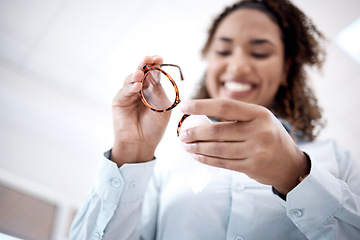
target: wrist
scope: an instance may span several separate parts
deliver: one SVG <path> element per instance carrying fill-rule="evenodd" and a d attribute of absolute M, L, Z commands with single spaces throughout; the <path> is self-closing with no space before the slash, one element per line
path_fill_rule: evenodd
<path fill-rule="evenodd" d="M 311 166 L 311 160 L 309 156 L 304 152 L 301 152 L 300 156 L 299 157 L 299 163 L 295 170 L 287 179 L 288 179 L 285 183 L 285 184 L 277 186 L 273 186 L 277 192 L 284 196 L 293 189 L 299 184 L 310 174 Z"/>
<path fill-rule="evenodd" d="M 136 147 L 136 144 L 130 143 L 116 143 L 113 147 L 110 154 L 109 159 L 117 164 L 118 167 L 121 167 L 123 164 L 128 163 L 139 163 L 146 162 L 150 161 L 154 159 L 154 150 L 144 147 L 138 146 L 140 147 Z"/>

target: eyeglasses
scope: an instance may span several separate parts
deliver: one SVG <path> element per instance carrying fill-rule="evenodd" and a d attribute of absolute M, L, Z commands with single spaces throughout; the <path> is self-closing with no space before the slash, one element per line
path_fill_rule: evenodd
<path fill-rule="evenodd" d="M 142 88 L 139 92 L 141 99 L 145 106 L 156 112 L 166 112 L 171 110 L 178 105 L 181 101 L 179 95 L 179 91 L 177 86 L 174 80 L 167 72 L 171 72 L 172 76 L 179 76 L 180 80 L 184 80 L 183 75 L 179 66 L 172 64 L 161 64 L 160 68 L 152 65 L 145 64 L 142 69 L 144 73 L 142 81 Z M 179 123 L 177 129 L 177 136 L 179 136 L 181 126 L 185 119 L 190 115 L 184 114 Z M 166 73 L 163 69 L 166 69 Z"/>

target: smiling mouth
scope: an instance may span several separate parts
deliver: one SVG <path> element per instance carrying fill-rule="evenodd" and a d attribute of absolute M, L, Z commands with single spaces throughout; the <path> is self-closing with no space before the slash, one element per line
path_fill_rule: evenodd
<path fill-rule="evenodd" d="M 224 82 L 224 88 L 228 91 L 236 93 L 242 93 L 250 91 L 254 87 L 253 85 L 249 83 L 245 83 L 230 81 L 226 82 Z"/>

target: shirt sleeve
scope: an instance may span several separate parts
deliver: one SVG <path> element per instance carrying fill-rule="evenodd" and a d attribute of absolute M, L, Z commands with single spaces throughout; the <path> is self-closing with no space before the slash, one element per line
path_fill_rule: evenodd
<path fill-rule="evenodd" d="M 91 240 L 100 239 L 139 239 L 137 228 L 141 219 L 141 208 L 144 196 L 150 180 L 152 176 L 156 160 L 144 163 L 132 164 L 125 164 L 119 168 L 115 163 L 105 157 L 101 161 L 100 165 L 94 186 L 84 203 L 78 211 L 72 224 L 69 237 L 70 240 L 79 239 L 87 239 Z M 114 215 L 118 210 L 122 213 L 116 213 L 116 219 Z"/>
<path fill-rule="evenodd" d="M 353 160 L 347 152 L 334 145 L 336 159 L 338 166 L 338 171 L 334 171 L 336 174 L 330 172 L 315 160 L 313 160 L 310 174 L 295 188 L 287 194 L 286 202 L 281 200 L 283 206 L 285 206 L 288 216 L 299 229 L 305 234 L 308 239 L 358 239 L 360 235 L 360 180 L 359 176 L 360 168 L 358 163 Z"/>

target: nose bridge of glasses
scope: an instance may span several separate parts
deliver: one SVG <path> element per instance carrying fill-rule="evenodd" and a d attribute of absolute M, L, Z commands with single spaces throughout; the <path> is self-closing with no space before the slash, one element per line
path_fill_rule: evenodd
<path fill-rule="evenodd" d="M 151 70 L 161 70 L 157 67 L 152 65 L 145 64 L 142 68 L 144 72 Z"/>
<path fill-rule="evenodd" d="M 142 68 L 143 71 L 145 71 L 149 70 L 149 67 L 146 63 Z"/>

